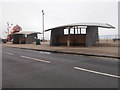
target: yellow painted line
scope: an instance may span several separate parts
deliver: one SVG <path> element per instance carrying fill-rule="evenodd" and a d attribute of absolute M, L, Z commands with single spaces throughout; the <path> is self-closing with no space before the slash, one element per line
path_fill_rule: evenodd
<path fill-rule="evenodd" d="M 44 60 L 39 59 L 26 56 L 20 56 L 20 57 L 33 60 L 42 62 L 46 63 L 50 63 L 50 61 Z"/>
<path fill-rule="evenodd" d="M 120 76 L 110 74 L 101 72 L 97 72 L 97 71 L 87 69 L 79 67 L 72 67 L 75 69 L 83 71 L 92 73 L 102 75 L 111 77 L 116 78 L 120 78 Z"/>

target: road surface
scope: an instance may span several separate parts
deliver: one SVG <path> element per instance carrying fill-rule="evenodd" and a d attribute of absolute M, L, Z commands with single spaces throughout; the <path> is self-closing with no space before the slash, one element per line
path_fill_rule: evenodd
<path fill-rule="evenodd" d="M 54 53 L 44 52 L 29 50 L 14 48 L 3 47 L 3 49 L 0 53 L 2 53 L 2 73 L 3 71 L 2 84 L 3 88 L 118 88 L 118 80 L 120 77 L 119 75 L 118 77 L 118 61 L 117 59 L 107 58 L 98 57 L 84 56 L 76 55 L 62 54 L 58 54 Z"/>

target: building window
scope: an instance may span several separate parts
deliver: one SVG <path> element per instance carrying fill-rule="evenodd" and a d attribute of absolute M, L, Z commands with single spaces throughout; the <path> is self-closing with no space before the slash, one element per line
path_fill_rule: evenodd
<path fill-rule="evenodd" d="M 68 29 L 64 29 L 64 35 L 68 35 Z"/>

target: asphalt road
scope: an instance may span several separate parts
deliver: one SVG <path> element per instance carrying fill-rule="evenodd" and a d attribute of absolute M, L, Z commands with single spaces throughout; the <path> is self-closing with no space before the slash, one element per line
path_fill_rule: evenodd
<path fill-rule="evenodd" d="M 2 79 L 2 84 L 3 88 L 118 88 L 118 80 L 120 77 L 119 75 L 118 77 L 118 61 L 117 59 L 97 57 L 83 56 L 76 55 L 60 54 L 46 52 L 42 52 L 30 50 L 19 49 L 15 48 L 11 48 L 3 47 L 2 55 Z"/>

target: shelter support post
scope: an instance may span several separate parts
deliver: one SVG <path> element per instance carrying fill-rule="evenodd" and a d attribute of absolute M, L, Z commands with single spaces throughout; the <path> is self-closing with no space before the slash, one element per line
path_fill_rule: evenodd
<path fill-rule="evenodd" d="M 70 46 L 70 27 L 68 30 L 68 35 L 67 46 Z"/>

